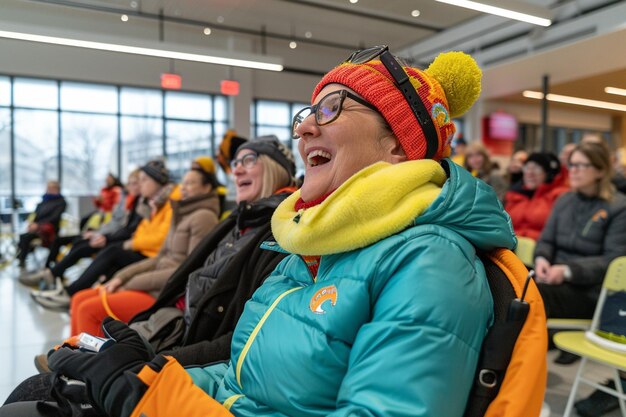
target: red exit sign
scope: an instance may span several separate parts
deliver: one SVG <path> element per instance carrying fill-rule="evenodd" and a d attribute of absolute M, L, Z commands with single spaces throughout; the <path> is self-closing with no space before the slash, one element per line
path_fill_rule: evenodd
<path fill-rule="evenodd" d="M 232 80 L 222 80 L 220 85 L 222 94 L 232 96 L 237 96 L 239 93 L 239 89 L 240 87 L 239 82 Z"/>
<path fill-rule="evenodd" d="M 172 89 L 177 90 L 181 89 L 182 83 L 182 78 L 180 75 L 169 73 L 162 73 L 161 76 L 161 87 L 164 89 Z"/>

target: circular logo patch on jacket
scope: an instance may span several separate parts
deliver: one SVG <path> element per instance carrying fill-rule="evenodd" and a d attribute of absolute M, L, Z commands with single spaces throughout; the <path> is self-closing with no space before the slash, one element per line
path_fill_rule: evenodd
<path fill-rule="evenodd" d="M 337 288 L 333 285 L 327 286 L 320 289 L 315 293 L 311 299 L 310 303 L 310 307 L 311 311 L 317 314 L 324 314 L 327 312 L 321 307 L 326 301 L 330 301 L 331 305 L 332 306 L 336 305 L 338 294 Z"/>

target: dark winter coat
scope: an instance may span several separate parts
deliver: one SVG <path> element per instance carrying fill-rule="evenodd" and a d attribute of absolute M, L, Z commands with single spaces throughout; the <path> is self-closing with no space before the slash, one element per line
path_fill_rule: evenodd
<path fill-rule="evenodd" d="M 229 359 L 232 334 L 246 302 L 277 265 L 287 255 L 273 251 L 261 250 L 261 242 L 274 240 L 271 232 L 270 219 L 276 207 L 288 194 L 284 193 L 261 200 L 254 204 L 243 203 L 229 216 L 215 227 L 212 232 L 203 239 L 167 282 L 154 305 L 149 309 L 135 316 L 130 323 L 147 320 L 149 316 L 161 308 L 174 306 L 185 293 L 190 275 L 195 271 L 213 282 L 209 289 L 195 301 L 195 313 L 186 329 L 186 334 L 181 347 L 166 353 L 175 357 L 182 365 L 201 364 Z M 228 236 L 234 232 L 247 231 L 244 245 L 235 253 L 228 252 L 228 261 L 220 264 L 218 269 L 207 268 L 206 261 L 221 243 L 229 243 Z"/>
<path fill-rule="evenodd" d="M 66 210 L 67 204 L 63 196 L 59 195 L 46 199 L 37 205 L 35 211 L 35 216 L 33 220 L 34 223 L 41 224 L 47 223 L 52 225 L 55 231 L 58 232 L 62 214 Z"/>
<path fill-rule="evenodd" d="M 591 198 L 576 192 L 569 192 L 562 195 L 555 203 L 551 214 L 537 243 L 535 257 L 544 257 L 552 264 L 563 264 L 568 266 L 572 273 L 571 284 L 589 287 L 589 294 L 597 297 L 609 263 L 616 257 L 626 255 L 626 196 L 618 192 L 610 202 L 597 198 Z"/>

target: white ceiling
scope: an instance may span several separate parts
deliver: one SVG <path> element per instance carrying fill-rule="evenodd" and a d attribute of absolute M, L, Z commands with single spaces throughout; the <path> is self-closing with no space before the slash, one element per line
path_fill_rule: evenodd
<path fill-rule="evenodd" d="M 409 56 L 422 66 L 431 61 L 437 51 L 459 49 L 472 53 L 484 69 L 484 97 L 488 99 L 516 96 L 524 89 L 538 89 L 543 75 L 549 75 L 553 84 L 568 83 L 569 91 L 580 91 L 580 96 L 587 94 L 584 79 L 610 72 L 614 86 L 626 88 L 626 0 L 524 0 L 551 9 L 556 23 L 546 29 L 480 13 L 430 0 L 359 0 L 355 5 L 346 0 L 21 0 L 11 0 L 23 6 L 25 17 L 34 9 L 50 14 L 77 15 L 75 26 L 85 32 L 89 27 L 89 19 L 111 19 L 111 32 L 129 39 L 145 37 L 145 33 L 133 28 L 136 24 L 151 28 L 150 36 L 173 42 L 182 39 L 182 32 L 199 34 L 192 41 L 194 46 L 233 50 L 244 49 L 249 52 L 281 57 L 288 72 L 321 74 L 345 57 L 354 49 L 384 43 L 403 56 Z M 119 18 L 120 13 L 129 14 L 130 21 L 121 26 Z M 213 29 L 210 37 L 200 34 L 204 26 Z M 298 41 L 297 53 L 289 49 L 290 40 Z M 420 17 L 411 17 L 410 12 L 416 9 L 420 11 Z M 163 25 L 159 26 L 159 13 L 163 13 Z"/>

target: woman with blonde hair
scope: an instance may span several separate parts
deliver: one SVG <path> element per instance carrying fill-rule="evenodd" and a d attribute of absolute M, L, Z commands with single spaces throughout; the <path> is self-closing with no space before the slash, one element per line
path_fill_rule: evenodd
<path fill-rule="evenodd" d="M 505 180 L 497 171 L 497 165 L 493 162 L 487 149 L 481 142 L 475 141 L 469 144 L 466 151 L 464 167 L 473 174 L 472 175 L 482 180 L 492 187 L 498 196 L 498 199 L 502 201 L 506 192 L 507 186 Z"/>

